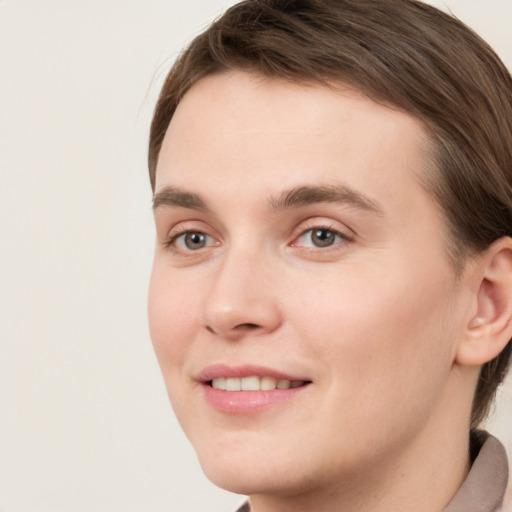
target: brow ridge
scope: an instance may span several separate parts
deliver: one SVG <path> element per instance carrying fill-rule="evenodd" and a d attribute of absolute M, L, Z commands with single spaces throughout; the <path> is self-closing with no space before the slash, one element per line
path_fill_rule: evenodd
<path fill-rule="evenodd" d="M 176 207 L 192 209 L 208 212 L 210 210 L 205 200 L 198 194 L 180 189 L 172 186 L 168 186 L 157 192 L 153 198 L 153 211 L 155 211 L 159 208 L 164 207 Z"/>
<path fill-rule="evenodd" d="M 365 211 L 379 215 L 383 215 L 383 210 L 377 202 L 363 194 L 345 185 L 303 185 L 284 191 L 278 196 L 269 200 L 268 206 L 271 211 L 275 211 L 298 208 L 320 203 L 331 203 L 347 205 Z M 172 186 L 168 186 L 157 192 L 153 198 L 153 210 L 163 207 L 169 207 L 193 209 L 207 212 L 211 211 L 204 199 L 198 194 Z"/>
<path fill-rule="evenodd" d="M 383 214 L 383 209 L 377 202 L 363 194 L 345 185 L 322 186 L 314 185 L 301 186 L 285 191 L 276 198 L 271 199 L 269 203 L 270 209 L 274 211 L 285 209 L 298 208 L 307 206 L 318 203 L 339 203 L 348 205 L 362 210 L 381 215 Z"/>

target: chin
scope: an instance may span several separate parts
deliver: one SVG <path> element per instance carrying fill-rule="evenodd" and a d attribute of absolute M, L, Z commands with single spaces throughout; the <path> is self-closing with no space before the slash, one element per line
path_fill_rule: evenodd
<path fill-rule="evenodd" d="M 240 443 L 233 442 L 229 447 L 215 450 L 211 445 L 206 447 L 196 447 L 197 452 L 202 469 L 209 480 L 218 487 L 237 494 L 248 495 L 264 493 L 275 494 L 294 487 L 294 481 L 300 481 L 301 477 L 297 473 L 297 464 L 287 451 L 281 455 L 274 450 L 265 449 L 256 445 L 240 446 Z"/>
<path fill-rule="evenodd" d="M 201 464 L 204 472 L 207 477 L 212 483 L 221 488 L 230 492 L 244 495 L 293 493 L 295 488 L 304 488 L 296 480 L 302 480 L 299 478 L 290 478 L 290 474 L 284 469 L 280 470 L 276 468 L 274 464 L 268 463 L 265 468 L 259 467 L 255 467 L 249 462 L 240 468 L 238 464 L 232 465 L 228 462 L 222 464 L 218 462 L 211 465 Z"/>

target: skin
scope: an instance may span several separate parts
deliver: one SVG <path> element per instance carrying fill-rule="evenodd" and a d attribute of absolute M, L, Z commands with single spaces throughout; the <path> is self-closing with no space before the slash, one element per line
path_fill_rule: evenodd
<path fill-rule="evenodd" d="M 232 71 L 205 78 L 191 88 L 179 105 L 163 142 L 156 174 L 155 216 L 157 241 L 149 295 L 149 318 L 153 343 L 174 410 L 208 477 L 220 487 L 250 496 L 254 512 L 318 510 L 318 502 L 324 511 L 444 510 L 468 472 L 467 436 L 471 401 L 479 369 L 469 349 L 467 366 L 456 362 L 461 342 L 478 311 L 477 292 L 482 275 L 469 270 L 457 279 L 447 256 L 445 223 L 437 205 L 417 179 L 425 161 L 427 136 L 420 122 L 406 114 L 377 104 L 350 88 L 336 92 L 320 86 L 291 84 Z M 292 399 L 253 414 L 229 414 L 217 411 L 205 399 L 203 386 L 196 377 L 207 366 L 220 363 L 228 365 L 257 364 L 309 379 L 311 383 Z M 284 206 L 279 200 L 285 192 L 306 186 L 341 187 L 352 192 L 331 200 Z M 333 245 L 317 247 L 311 229 L 331 230 Z M 185 233 L 203 233 L 205 246 L 187 248 Z"/>

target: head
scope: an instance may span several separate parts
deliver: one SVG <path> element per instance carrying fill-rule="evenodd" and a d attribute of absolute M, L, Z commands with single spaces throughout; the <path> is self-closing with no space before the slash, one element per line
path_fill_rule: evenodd
<path fill-rule="evenodd" d="M 235 5 L 190 44 L 170 70 L 154 113 L 149 144 L 149 167 L 151 183 L 154 191 L 158 159 L 163 140 L 178 104 L 191 87 L 205 77 L 231 70 L 245 71 L 256 76 L 283 80 L 293 83 L 319 84 L 335 89 L 340 84 L 351 86 L 373 100 L 411 115 L 420 121 L 428 134 L 429 144 L 427 161 L 420 175 L 424 185 L 440 207 L 447 225 L 446 250 L 457 276 L 461 273 L 468 258 L 474 257 L 501 238 L 512 234 L 512 80 L 506 68 L 488 45 L 460 21 L 420 2 L 408 0 L 327 0 L 248 0 Z M 499 356 L 483 365 L 474 398 L 471 420 L 475 428 L 487 416 L 498 386 L 506 375 L 512 351 L 510 342 Z"/>
<path fill-rule="evenodd" d="M 511 351 L 512 277 L 512 80 L 490 48 L 460 22 L 424 4 L 409 0 L 251 0 L 235 5 L 192 42 L 170 71 L 156 107 L 150 135 L 149 163 L 158 240 L 150 289 L 150 323 L 152 338 L 174 408 L 207 473 L 219 485 L 240 493 L 298 492 L 320 486 L 343 473 L 352 486 L 356 473 L 377 479 L 390 474 L 383 465 L 406 467 L 412 452 L 430 436 L 444 436 L 454 426 L 466 434 L 483 419 L 508 366 Z M 275 386 L 278 379 L 293 390 L 254 394 L 249 402 L 214 386 Z M 452 445 L 446 436 L 440 445 Z"/>

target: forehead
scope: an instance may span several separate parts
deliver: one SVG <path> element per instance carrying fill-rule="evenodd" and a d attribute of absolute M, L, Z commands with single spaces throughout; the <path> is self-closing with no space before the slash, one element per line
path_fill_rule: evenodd
<path fill-rule="evenodd" d="M 299 84 L 264 78 L 241 72 L 230 72 L 206 77 L 193 86 L 178 105 L 163 142 L 156 173 L 156 191 L 167 186 L 200 189 L 208 194 L 229 197 L 233 186 L 245 185 L 246 195 L 266 194 L 300 185 L 340 183 L 365 192 L 369 195 L 375 194 L 383 200 L 406 200 L 411 188 L 420 189 L 418 175 L 427 159 L 427 133 L 420 121 L 407 114 L 375 102 L 349 86 L 334 90 L 321 85 Z"/>

